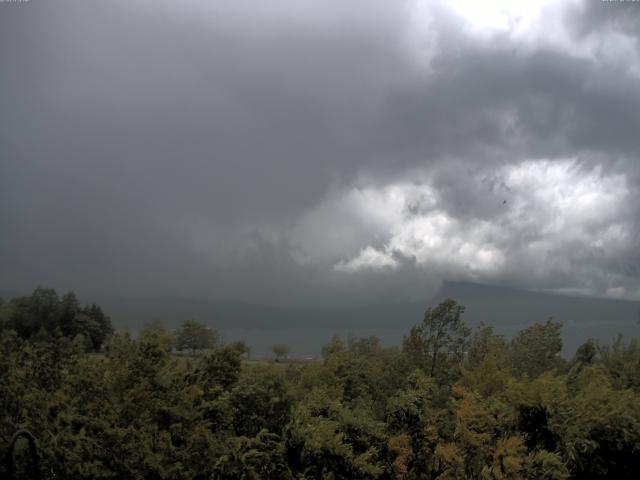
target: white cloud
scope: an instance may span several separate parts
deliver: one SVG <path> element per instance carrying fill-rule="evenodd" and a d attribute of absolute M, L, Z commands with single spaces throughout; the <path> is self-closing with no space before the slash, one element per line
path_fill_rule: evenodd
<path fill-rule="evenodd" d="M 302 217 L 293 230 L 292 235 L 293 243 L 299 253 L 299 258 L 303 263 L 320 260 L 333 262 L 347 254 L 356 254 L 364 244 L 370 242 L 382 243 L 388 240 L 391 233 L 390 226 L 402 224 L 407 209 L 431 208 L 436 204 L 435 192 L 426 184 L 398 183 L 384 186 L 354 186 L 348 189 L 332 190 L 318 206 Z"/>
<path fill-rule="evenodd" d="M 634 248 L 628 209 L 630 194 L 624 175 L 606 172 L 601 167 L 585 168 L 575 159 L 559 160 L 530 160 L 503 166 L 491 175 L 493 182 L 487 182 L 488 175 L 475 173 L 469 178 L 460 178 L 460 184 L 488 185 L 485 198 L 470 198 L 465 208 L 452 208 L 441 193 L 446 186 L 438 183 L 438 179 L 426 177 L 420 183 L 400 182 L 380 186 L 352 187 L 333 195 L 302 219 L 297 228 L 297 238 L 307 261 L 333 261 L 335 271 L 349 273 L 363 271 L 396 269 L 407 263 L 418 266 L 431 274 L 446 278 L 491 282 L 507 281 L 531 289 L 548 289 L 561 292 L 574 291 L 616 297 L 632 296 L 638 288 L 637 281 L 616 271 L 614 267 Z M 489 214 L 484 207 L 475 209 L 476 204 L 486 206 L 487 201 L 495 203 L 495 207 Z M 322 231 L 329 232 L 328 236 L 318 235 Z"/>
<path fill-rule="evenodd" d="M 385 247 L 386 253 L 392 252 L 405 258 L 412 259 L 418 264 L 431 267 L 439 271 L 457 272 L 475 278 L 482 275 L 490 275 L 500 269 L 504 261 L 503 253 L 489 240 L 495 234 L 493 225 L 483 220 L 464 221 L 451 217 L 443 211 L 436 210 L 425 215 L 420 215 L 410 219 L 394 228 L 394 234 L 391 240 Z"/>
<path fill-rule="evenodd" d="M 480 2 L 476 0 L 445 0 L 445 4 L 465 20 L 472 29 L 482 32 L 507 32 L 515 34 L 528 30 L 538 22 L 543 9 L 552 2 L 548 0 L 530 0 L 526 1 L 516 0 L 492 0 Z"/>
<path fill-rule="evenodd" d="M 379 251 L 369 246 L 367 246 L 355 257 L 348 261 L 340 261 L 335 265 L 335 269 L 339 271 L 352 272 L 364 269 L 377 269 L 397 266 L 397 261 L 387 254 L 387 253 Z"/>

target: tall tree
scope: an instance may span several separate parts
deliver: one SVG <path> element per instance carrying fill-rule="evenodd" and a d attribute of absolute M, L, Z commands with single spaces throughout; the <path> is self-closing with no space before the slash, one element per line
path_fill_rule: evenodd
<path fill-rule="evenodd" d="M 470 366 L 474 367 L 480 364 L 488 355 L 492 355 L 496 360 L 503 361 L 507 353 L 507 343 L 502 335 L 498 335 L 494 334 L 492 326 L 484 324 L 482 321 L 474 331 L 469 341 L 467 351 L 467 361 Z"/>
<path fill-rule="evenodd" d="M 561 329 L 562 325 L 552 319 L 548 319 L 545 323 L 537 323 L 521 331 L 511 342 L 511 352 L 513 367 L 522 374 L 525 374 L 532 378 L 538 376 L 545 371 L 562 366 L 563 362 L 560 353 L 562 348 Z"/>
<path fill-rule="evenodd" d="M 404 351 L 408 354 L 415 364 L 421 367 L 433 377 L 438 377 L 446 365 L 454 364 L 462 362 L 470 331 L 462 319 L 464 307 L 452 299 L 447 299 L 434 308 L 429 308 L 426 312 L 422 324 L 413 327 L 403 342 Z"/>
<path fill-rule="evenodd" d="M 199 350 L 204 350 L 212 348 L 219 342 L 219 336 L 217 331 L 195 320 L 192 319 L 184 321 L 176 333 L 176 340 L 175 345 L 177 350 L 188 350 L 194 353 Z"/>

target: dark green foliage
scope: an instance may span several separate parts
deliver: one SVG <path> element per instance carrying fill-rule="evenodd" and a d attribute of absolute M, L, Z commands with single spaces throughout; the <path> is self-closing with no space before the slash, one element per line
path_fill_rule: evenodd
<path fill-rule="evenodd" d="M 640 393 L 640 345 L 637 339 L 633 339 L 626 343 L 620 334 L 611 345 L 597 345 L 598 353 L 614 384 L 618 388 L 631 388 L 636 392 Z"/>
<path fill-rule="evenodd" d="M 224 480 L 235 480 L 239 479 L 254 480 L 293 480 L 293 476 L 286 458 L 286 448 L 281 442 L 279 436 L 262 429 L 254 438 L 241 437 L 233 438 L 229 450 L 215 463 L 213 478 Z"/>
<path fill-rule="evenodd" d="M 201 384 L 208 390 L 217 387 L 227 390 L 233 386 L 239 378 L 241 365 L 240 354 L 234 347 L 224 347 L 210 352 L 199 359 L 197 371 L 200 375 Z"/>
<path fill-rule="evenodd" d="M 339 399 L 339 393 L 332 388 L 321 387 L 310 391 L 293 409 L 292 419 L 285 432 L 286 445 L 294 461 L 294 468 L 302 472 L 305 478 L 313 479 L 336 478 L 378 478 L 384 472 L 382 452 L 384 441 L 383 423 L 374 421 L 363 409 L 352 410 L 346 407 Z"/>
<path fill-rule="evenodd" d="M 101 308 L 94 304 L 82 307 L 73 292 L 68 292 L 60 298 L 54 290 L 39 287 L 29 296 L 13 298 L 7 303 L 0 306 L 0 329 L 12 329 L 22 338 L 38 341 L 49 341 L 55 337 L 66 337 L 73 340 L 77 335 L 82 335 L 82 342 L 88 351 L 98 351 L 113 330 L 109 317 L 105 315 Z"/>
<path fill-rule="evenodd" d="M 277 345 L 273 345 L 271 349 L 275 356 L 275 361 L 280 361 L 287 358 L 289 354 L 290 350 L 289 346 L 288 346 L 284 344 L 275 344 Z"/>
<path fill-rule="evenodd" d="M 247 360 L 250 356 L 250 352 L 251 350 L 249 346 L 249 345 L 242 340 L 238 340 L 228 345 L 232 348 L 237 351 L 240 356 L 246 356 Z"/>
<path fill-rule="evenodd" d="M 174 336 L 167 327 L 161 320 L 155 319 L 144 324 L 139 334 L 140 338 L 154 339 L 160 343 L 166 351 L 170 352 L 175 344 L 176 340 Z"/>
<path fill-rule="evenodd" d="M 502 335 L 494 335 L 492 327 L 481 323 L 473 333 L 469 340 L 467 352 L 467 361 L 472 366 L 478 366 L 486 357 L 490 355 L 497 360 L 502 362 L 506 361 L 507 355 L 507 343 Z"/>
<path fill-rule="evenodd" d="M 588 365 L 593 363 L 596 358 L 598 352 L 594 341 L 590 339 L 579 347 L 576 352 L 575 357 L 575 362 Z"/>
<path fill-rule="evenodd" d="M 482 324 L 471 336 L 461 320 L 462 308 L 450 300 L 428 312 L 423 323 L 406 338 L 403 350 L 383 347 L 377 337 L 334 339 L 324 348 L 321 362 L 250 362 L 243 359 L 248 349 L 242 344 L 184 347 L 207 352 L 195 357 L 171 354 L 173 337 L 159 321 L 146 324 L 136 339 L 125 333 L 107 338 L 102 353 L 86 353 L 95 349 L 95 325 L 106 325 L 106 317 L 95 307 L 80 307 L 72 293 L 59 298 L 51 291 L 40 289 L 32 296 L 0 304 L 0 448 L 4 449 L 16 429 L 26 428 L 37 437 L 43 479 L 274 479 L 469 479 L 499 480 L 635 479 L 640 468 L 640 349 L 635 341 L 616 340 L 610 347 L 589 342 L 579 348 L 568 369 L 558 355 L 560 325 L 552 321 L 528 327 L 509 342 Z M 15 454 L 22 472 L 26 472 L 22 449 Z M 0 465 L 0 479 L 7 475 L 4 465 Z"/>
<path fill-rule="evenodd" d="M 219 335 L 215 330 L 195 320 L 185 320 L 175 334 L 175 348 L 179 351 L 188 351 L 193 354 L 194 353 L 212 348 L 219 343 Z"/>
<path fill-rule="evenodd" d="M 543 323 L 537 323 L 520 332 L 512 341 L 510 346 L 511 350 L 512 364 L 517 373 L 527 375 L 533 378 L 548 370 L 562 367 L 564 363 L 560 355 L 562 347 L 561 332 L 561 324 L 550 319 Z"/>
<path fill-rule="evenodd" d="M 252 437 L 264 430 L 280 435 L 283 429 L 289 420 L 292 399 L 284 372 L 279 368 L 266 365 L 249 366 L 243 370 L 238 381 L 231 390 L 230 399 L 233 410 L 233 424 L 236 435 Z"/>
<path fill-rule="evenodd" d="M 339 336 L 335 335 L 331 338 L 331 342 L 323 346 L 322 350 L 322 354 L 325 358 L 330 356 L 330 355 L 343 352 L 345 348 L 345 346 Z"/>
<path fill-rule="evenodd" d="M 461 363 L 467 346 L 470 330 L 461 318 L 465 308 L 451 299 L 447 299 L 437 306 L 426 311 L 422 324 L 412 328 L 403 343 L 404 350 L 415 365 L 423 369 L 433 377 L 437 377 L 442 380 L 455 378 L 456 372 L 456 366 Z"/>

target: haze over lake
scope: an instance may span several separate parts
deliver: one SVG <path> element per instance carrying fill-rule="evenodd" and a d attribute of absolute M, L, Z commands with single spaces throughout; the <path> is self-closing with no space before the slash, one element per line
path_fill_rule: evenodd
<path fill-rule="evenodd" d="M 640 302 L 559 295 L 529 292 L 509 288 L 448 281 L 431 299 L 421 302 L 344 307 L 304 307 L 290 308 L 233 302 L 220 302 L 159 298 L 138 299 L 104 298 L 99 301 L 111 314 L 117 327 L 128 327 L 135 331 L 150 319 L 160 319 L 175 328 L 186 318 L 195 318 L 220 331 L 227 342 L 240 339 L 248 343 L 255 358 L 272 357 L 271 347 L 282 342 L 290 347 L 292 355 L 298 357 L 319 357 L 322 345 L 328 344 L 334 334 L 345 339 L 350 335 L 360 337 L 377 336 L 386 346 L 400 346 L 410 327 L 421 322 L 426 309 L 449 297 L 455 298 L 466 307 L 465 320 L 470 326 L 476 326 L 481 322 L 494 326 L 496 333 L 503 334 L 509 338 L 531 324 L 553 318 L 563 324 L 564 354 L 571 355 L 579 345 L 592 338 L 608 344 L 620 333 L 627 337 L 636 337 L 640 331 Z"/>

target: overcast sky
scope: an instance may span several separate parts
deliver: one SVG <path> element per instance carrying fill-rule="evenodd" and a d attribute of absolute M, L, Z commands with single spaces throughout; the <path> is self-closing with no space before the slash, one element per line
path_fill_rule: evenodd
<path fill-rule="evenodd" d="M 289 304 L 329 304 L 395 302 L 429 298 L 444 279 L 640 300 L 640 3 L 588 1 L 366 0 L 32 0 L 20 3 L 0 2 L 0 290 L 27 291 L 40 284 L 89 295 L 170 295 Z"/>

